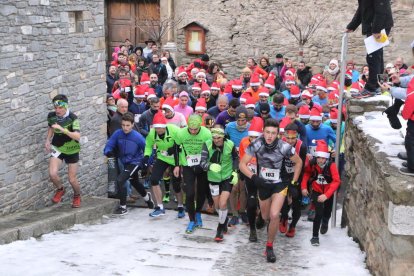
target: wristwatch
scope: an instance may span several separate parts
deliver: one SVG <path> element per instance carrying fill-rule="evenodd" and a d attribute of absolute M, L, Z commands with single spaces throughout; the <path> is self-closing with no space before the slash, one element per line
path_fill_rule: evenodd
<path fill-rule="evenodd" d="M 298 181 L 296 181 L 292 180 L 291 183 L 293 186 L 298 186 L 299 185 Z"/>

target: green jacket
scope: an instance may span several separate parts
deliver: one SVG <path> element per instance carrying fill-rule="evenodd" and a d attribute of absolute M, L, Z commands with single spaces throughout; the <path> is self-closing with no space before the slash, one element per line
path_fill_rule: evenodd
<path fill-rule="evenodd" d="M 166 131 L 162 140 L 156 132 L 154 127 L 152 128 L 146 138 L 146 144 L 144 152 L 144 156 L 150 156 L 155 145 L 157 151 L 156 152 L 158 159 L 163 161 L 170 165 L 175 165 L 174 155 L 177 135 L 177 133 L 180 129 L 176 126 L 169 123 L 166 127 Z"/>
<path fill-rule="evenodd" d="M 203 144 L 208 140 L 212 140 L 211 134 L 209 130 L 201 125 L 199 133 L 195 135 L 191 135 L 188 130 L 188 127 L 182 128 L 177 132 L 177 139 L 176 141 L 177 145 L 180 145 L 180 150 L 179 155 L 180 165 L 185 166 L 196 166 L 200 164 L 201 158 L 201 152 Z"/>

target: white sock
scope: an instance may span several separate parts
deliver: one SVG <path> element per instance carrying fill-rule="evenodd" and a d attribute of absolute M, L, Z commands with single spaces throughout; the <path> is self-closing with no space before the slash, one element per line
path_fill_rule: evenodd
<path fill-rule="evenodd" d="M 227 217 L 228 210 L 226 209 L 220 209 L 219 212 L 219 222 L 220 224 L 224 224 Z"/>
<path fill-rule="evenodd" d="M 160 209 L 164 209 L 163 204 L 158 204 L 158 206 Z"/>
<path fill-rule="evenodd" d="M 183 207 L 184 207 L 183 204 L 178 204 L 177 208 L 178 206 L 178 208 Z"/>
<path fill-rule="evenodd" d="M 143 197 L 145 201 L 148 201 L 149 199 L 149 193 L 147 193 L 145 197 Z"/>

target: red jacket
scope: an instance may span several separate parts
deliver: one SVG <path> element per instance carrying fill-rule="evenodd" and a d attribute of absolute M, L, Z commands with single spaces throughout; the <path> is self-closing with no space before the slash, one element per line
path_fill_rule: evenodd
<path fill-rule="evenodd" d="M 412 78 L 408 85 L 407 90 L 407 96 L 406 98 L 404 107 L 402 111 L 402 117 L 406 120 L 410 120 L 414 121 L 414 78 Z"/>
<path fill-rule="evenodd" d="M 318 178 L 312 182 L 312 189 L 319 193 L 325 194 L 328 199 L 331 197 L 338 188 L 340 184 L 340 179 L 338 171 L 334 162 L 330 163 L 330 173 L 332 177 L 332 182 L 325 184 L 320 183 L 320 179 Z M 307 189 L 307 185 L 308 181 L 313 174 L 316 169 L 317 175 L 321 175 L 323 171 L 318 165 L 313 165 L 308 164 L 305 168 L 305 172 L 301 184 L 301 190 Z"/>

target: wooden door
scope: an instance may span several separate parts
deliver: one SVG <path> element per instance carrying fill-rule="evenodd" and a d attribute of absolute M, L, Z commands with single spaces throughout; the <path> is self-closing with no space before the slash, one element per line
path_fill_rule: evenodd
<path fill-rule="evenodd" d="M 160 8 L 159 1 L 147 0 L 109 0 L 107 8 L 108 40 L 107 39 L 109 61 L 114 48 L 124 43 L 125 39 L 128 37 L 134 46 L 145 46 L 145 40 L 151 37 L 150 33 L 157 29 L 157 24 L 160 20 Z"/>

